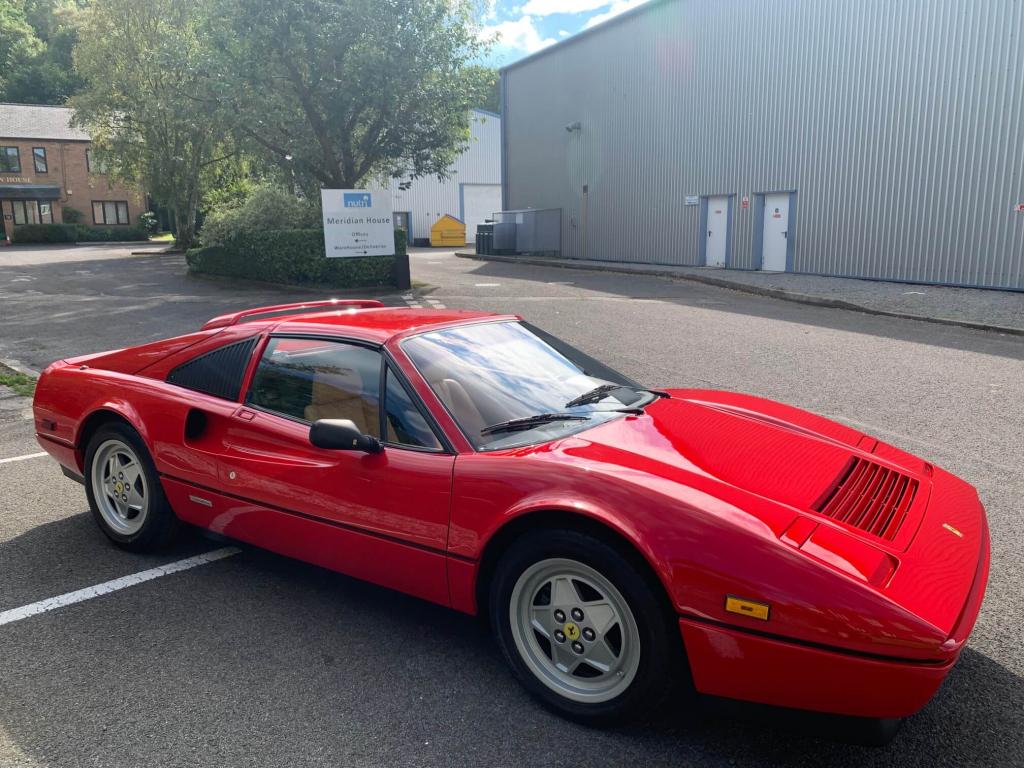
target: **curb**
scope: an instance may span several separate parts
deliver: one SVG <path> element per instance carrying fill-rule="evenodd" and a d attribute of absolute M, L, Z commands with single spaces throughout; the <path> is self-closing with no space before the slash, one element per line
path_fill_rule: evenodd
<path fill-rule="evenodd" d="M 21 363 L 20 361 L 13 359 L 0 358 L 0 365 L 8 368 L 22 374 L 35 378 L 39 378 L 40 372 Z"/>
<path fill-rule="evenodd" d="M 466 251 L 455 251 L 456 257 L 476 260 L 523 264 L 589 271 L 637 274 L 700 283 L 717 287 L 808 305 L 841 309 L 879 316 L 911 320 L 1018 336 L 1024 336 L 1024 328 L 1020 328 L 984 323 L 877 309 L 838 299 L 829 299 L 807 294 L 744 284 L 701 275 L 677 274 L 660 270 L 619 266 L 613 262 L 606 265 L 576 265 L 564 259 L 543 259 L 524 257 L 481 255 Z"/>
<path fill-rule="evenodd" d="M 133 246 L 150 244 L 150 241 L 78 241 L 73 244 L 76 246 Z"/>

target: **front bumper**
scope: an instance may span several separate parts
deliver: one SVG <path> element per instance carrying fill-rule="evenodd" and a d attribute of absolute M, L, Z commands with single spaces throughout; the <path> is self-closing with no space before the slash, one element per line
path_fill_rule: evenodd
<path fill-rule="evenodd" d="M 681 618 L 680 626 L 696 689 L 701 693 L 777 706 L 872 718 L 895 718 L 908 716 L 920 710 L 932 697 L 954 664 L 956 658 L 940 663 L 890 660 L 791 642 L 705 622 Z"/>

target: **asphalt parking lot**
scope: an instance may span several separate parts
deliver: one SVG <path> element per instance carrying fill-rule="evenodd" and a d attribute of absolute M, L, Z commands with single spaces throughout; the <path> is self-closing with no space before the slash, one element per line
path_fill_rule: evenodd
<path fill-rule="evenodd" d="M 712 701 L 618 729 L 594 731 L 556 719 L 535 705 L 512 680 L 487 634 L 473 618 L 247 547 L 233 556 L 0 626 L 0 766 L 503 766 L 732 765 L 841 766 L 1024 766 L 1024 636 L 1020 605 L 1024 584 L 1021 500 L 1024 496 L 1024 338 L 807 306 L 700 285 L 647 277 L 466 261 L 443 252 L 421 251 L 412 254 L 413 278 L 435 287 L 417 290 L 414 303 L 515 312 L 648 384 L 743 390 L 802 406 L 861 428 L 956 472 L 976 485 L 989 511 L 994 563 L 986 603 L 969 647 L 936 698 L 885 749 L 849 745 L 847 724 L 822 718 Z M 39 369 L 53 358 L 142 342 L 192 329 L 229 309 L 292 299 L 305 294 L 186 278 L 180 258 L 95 249 L 0 250 L 0 356 Z M 0 613 L 224 547 L 225 543 L 190 537 L 173 552 L 144 558 L 110 546 L 91 522 L 81 487 L 63 478 L 53 462 L 37 454 L 25 399 L 0 399 Z M 409 301 L 396 293 L 383 298 L 398 306 Z"/>

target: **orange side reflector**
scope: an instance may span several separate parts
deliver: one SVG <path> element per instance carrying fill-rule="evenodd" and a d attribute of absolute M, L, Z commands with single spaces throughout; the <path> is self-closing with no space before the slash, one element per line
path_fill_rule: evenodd
<path fill-rule="evenodd" d="M 765 621 L 769 620 L 770 608 L 770 604 L 745 599 L 730 595 L 727 595 L 725 605 L 726 611 Z"/>

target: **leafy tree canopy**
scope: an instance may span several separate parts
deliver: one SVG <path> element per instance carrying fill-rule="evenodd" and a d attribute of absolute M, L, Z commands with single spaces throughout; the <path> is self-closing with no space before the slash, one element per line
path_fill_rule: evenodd
<path fill-rule="evenodd" d="M 210 47 L 203 31 L 208 21 L 209 3 L 202 0 L 98 0 L 85 12 L 74 60 L 87 85 L 72 101 L 78 122 L 88 127 L 101 158 L 109 160 L 112 173 L 128 180 L 142 183 L 154 200 L 174 212 L 178 244 L 185 249 L 193 242 L 203 171 L 234 152 L 225 146 L 225 132 L 200 97 L 202 81 L 197 72 Z"/>
<path fill-rule="evenodd" d="M 481 101 L 488 85 L 480 70 L 469 65 L 483 50 L 473 27 L 473 8 L 461 0 L 213 0 L 218 10 L 210 16 L 214 44 L 203 67 L 211 109 L 218 109 L 238 137 L 256 150 L 294 169 L 302 187 L 357 187 L 369 177 L 445 175 L 458 153 L 465 149 L 469 136 L 468 109 Z"/>
<path fill-rule="evenodd" d="M 73 67 L 72 52 L 77 39 L 77 28 L 82 6 L 72 0 L 0 0 L 0 101 L 46 104 L 63 103 L 81 87 L 82 82 Z"/>
<path fill-rule="evenodd" d="M 478 78 L 483 87 L 477 101 L 472 106 L 499 114 L 501 114 L 500 75 L 497 69 L 481 65 L 472 65 L 471 69 L 474 70 L 474 76 Z"/>

